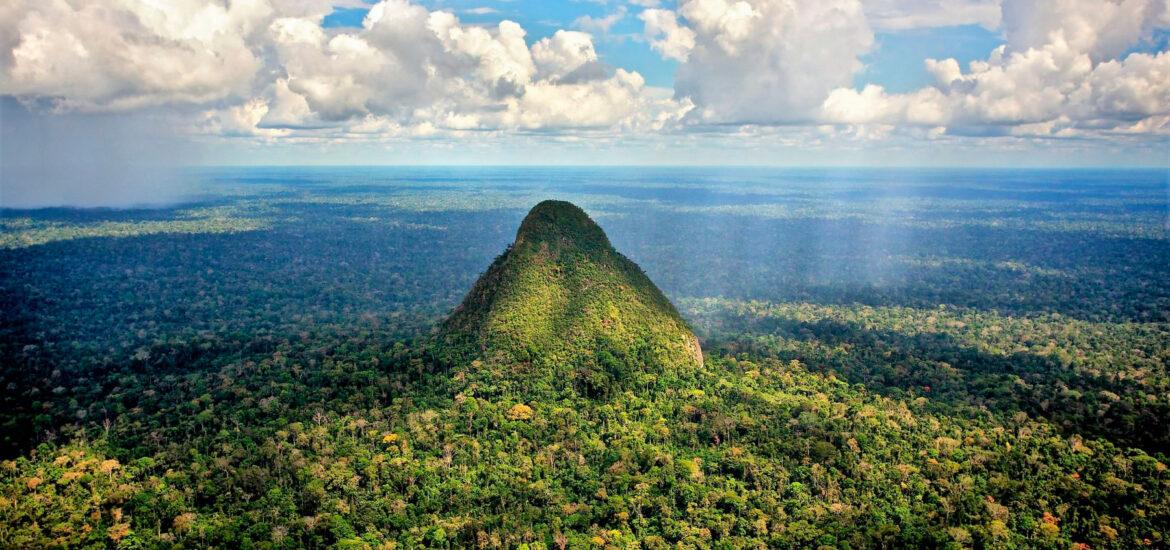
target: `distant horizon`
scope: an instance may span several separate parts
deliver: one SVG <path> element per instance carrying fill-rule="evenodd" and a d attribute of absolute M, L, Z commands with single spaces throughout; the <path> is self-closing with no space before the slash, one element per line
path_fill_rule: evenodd
<path fill-rule="evenodd" d="M 918 170 L 1039 170 L 1067 171 L 1086 170 L 1137 171 L 1170 171 L 1170 165 L 1163 166 L 1159 165 L 1126 166 L 1118 165 L 1077 165 L 1069 166 L 1047 165 L 987 166 L 965 165 L 803 165 L 761 164 L 191 164 L 179 166 L 185 169 L 214 168 L 413 168 L 583 168 L 595 169 L 616 168 L 662 168 L 757 169 L 761 168 L 776 169 L 838 170 L 861 169 Z"/>
<path fill-rule="evenodd" d="M 846 167 L 1165 168 L 1170 171 L 1170 3 L 1159 0 L 946 0 L 611 0 L 594 2 L 525 0 L 174 0 L 163 3 L 92 0 L 49 2 L 18 1 L 1 19 L 0 90 L 0 192 L 77 195 L 167 193 L 173 170 L 189 166 L 645 166 Z"/>
<path fill-rule="evenodd" d="M 586 186 L 617 189 L 634 184 L 683 190 L 706 186 L 712 189 L 748 184 L 762 188 L 791 189 L 839 188 L 860 190 L 949 189 L 958 195 L 969 189 L 1003 185 L 1060 191 L 1087 187 L 1138 188 L 1164 187 L 1170 192 L 1170 173 L 1157 167 L 1019 167 L 861 166 L 627 165 L 191 165 L 150 174 L 168 180 L 134 177 L 117 188 L 93 182 L 83 188 L 72 186 L 26 190 L 11 188 L 0 194 L 0 212 L 52 208 L 98 208 L 153 209 L 225 200 L 254 185 L 286 185 L 291 188 L 322 189 L 360 185 L 387 197 L 399 191 L 426 187 L 458 189 L 459 193 L 498 193 L 497 185 L 507 183 L 555 194 Z"/>

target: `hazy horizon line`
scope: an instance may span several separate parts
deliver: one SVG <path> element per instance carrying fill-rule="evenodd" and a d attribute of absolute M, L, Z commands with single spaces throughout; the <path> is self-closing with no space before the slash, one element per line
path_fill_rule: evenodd
<path fill-rule="evenodd" d="M 984 171 L 1007 170 L 1069 170 L 1152 171 L 1170 171 L 1170 163 L 1163 165 L 1073 165 L 1069 166 L 1049 165 L 980 166 L 972 165 L 883 165 L 877 164 L 813 165 L 755 164 L 553 164 L 518 164 L 512 163 L 490 164 L 439 164 L 435 163 L 361 164 L 335 164 L 319 163 L 287 164 L 276 163 L 272 164 L 200 164 L 178 165 L 182 169 L 231 168 L 594 168 L 656 168 L 769 169 L 848 170 L 854 169 L 927 170 L 977 170 Z"/>

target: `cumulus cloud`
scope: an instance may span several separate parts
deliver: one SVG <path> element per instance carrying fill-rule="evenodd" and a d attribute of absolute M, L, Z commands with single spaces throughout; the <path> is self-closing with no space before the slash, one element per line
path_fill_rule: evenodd
<path fill-rule="evenodd" d="M 433 12 L 402 0 L 390 0 L 374 5 L 358 31 L 330 34 L 310 19 L 298 18 L 277 19 L 268 31 L 285 79 L 273 92 L 273 113 L 282 113 L 278 126 L 293 127 L 297 114 L 311 126 L 315 118 L 348 126 L 357 119 L 363 127 L 421 126 L 458 131 L 473 130 L 521 130 L 606 127 L 621 128 L 652 127 L 660 109 L 676 113 L 684 104 L 649 99 L 643 78 L 635 72 L 616 70 L 599 61 L 590 33 L 561 30 L 528 46 L 523 27 L 506 19 L 493 27 L 466 25 L 450 12 Z M 275 114 L 262 119 L 261 126 L 277 127 Z M 283 85 L 293 95 L 280 99 Z"/>
<path fill-rule="evenodd" d="M 695 45 L 695 32 L 689 28 L 679 24 L 678 18 L 674 11 L 659 9 L 646 9 L 638 16 L 644 23 L 644 34 L 651 47 L 665 58 L 681 61 L 686 61 Z"/>
<path fill-rule="evenodd" d="M 1170 26 L 1170 3 L 1165 0 L 1059 0 L 1027 1 L 1018 0 L 1004 2 L 1004 32 L 1011 50 L 1022 52 L 1031 49 L 1042 49 L 1057 43 L 1066 43 L 1069 49 L 1087 54 L 1095 62 L 1116 58 L 1148 36 L 1154 28 Z"/>
<path fill-rule="evenodd" d="M 930 139 L 956 134 L 1069 136 L 1107 132 L 1138 135 L 1166 132 L 1170 109 L 1170 52 L 1126 53 L 1148 41 L 1155 29 L 1170 27 L 1170 2 L 1163 0 L 902 0 L 678 0 L 676 9 L 664 9 L 658 0 L 618 2 L 607 17 L 579 17 L 572 26 L 535 41 L 515 22 L 465 24 L 453 11 L 434 11 L 406 0 L 385 0 L 373 5 L 359 28 L 323 29 L 322 19 L 338 5 L 363 5 L 360 0 L 174 0 L 162 4 L 132 0 L 11 0 L 0 4 L 0 96 L 15 98 L 41 112 L 103 113 L 167 109 L 186 117 L 184 127 L 204 135 L 245 136 L 262 140 L 368 136 L 418 136 L 545 132 L 593 134 L 600 132 L 735 132 L 744 126 L 837 127 L 860 140 L 908 136 Z M 933 85 L 906 93 L 891 93 L 877 85 L 853 85 L 874 45 L 874 32 L 975 23 L 1001 32 L 1006 44 L 966 67 L 954 59 L 924 60 Z M 599 56 L 594 41 L 632 12 L 642 22 L 644 43 L 664 58 L 679 62 L 672 91 L 650 87 L 637 71 L 612 66 Z M 465 13 L 489 13 L 478 7 Z"/>
<path fill-rule="evenodd" d="M 302 130 L 377 124 L 461 129 L 493 129 L 617 125 L 647 118 L 631 109 L 663 106 L 659 100 L 642 100 L 647 91 L 640 74 L 615 69 L 599 61 L 590 34 L 563 30 L 528 47 L 522 26 L 506 20 L 492 26 L 467 25 L 450 11 L 432 11 L 405 0 L 387 0 L 371 6 L 359 29 L 324 29 L 320 22 L 331 9 L 330 2 L 313 0 L 177 0 L 162 7 L 126 0 L 19 0 L 0 9 L 0 44 L 8 55 L 0 57 L 0 94 L 43 103 L 47 99 L 61 112 L 131 109 L 151 105 L 195 105 L 209 107 L 195 127 L 225 135 L 277 135 L 273 130 Z M 578 21 L 581 27 L 603 32 L 627 13 L 623 6 L 610 17 Z M 675 111 L 684 103 L 676 102 L 666 107 Z"/>
<path fill-rule="evenodd" d="M 858 58 L 869 51 L 874 41 L 860 1 L 854 0 L 682 0 L 677 11 L 694 33 L 694 45 L 676 74 L 676 96 L 695 102 L 692 121 L 707 123 L 789 123 L 809 120 L 832 89 L 850 84 L 854 76 L 863 66 Z M 644 18 L 649 32 L 666 36 L 657 49 L 680 59 L 687 39 L 676 30 L 676 40 L 670 40 L 671 23 L 668 15 L 657 12 Z"/>
<path fill-rule="evenodd" d="M 588 63 L 598 61 L 591 35 L 580 32 L 559 30 L 551 37 L 542 39 L 534 44 L 532 48 L 532 55 L 540 70 L 541 75 L 547 78 L 556 78 L 567 74 Z"/>
<path fill-rule="evenodd" d="M 1117 57 L 1147 37 L 1153 28 L 1166 25 L 1167 2 L 1148 0 L 1055 0 L 1047 2 L 1007 3 L 1004 7 L 1006 44 L 993 51 L 986 60 L 972 62 L 965 73 L 955 59 L 925 60 L 926 68 L 936 81 L 934 86 L 903 94 L 889 94 L 876 85 L 861 89 L 841 88 L 834 90 L 821 106 L 824 119 L 840 123 L 886 123 L 949 127 L 953 133 L 964 128 L 1013 127 L 1000 133 L 1069 137 L 1090 132 L 1139 128 L 1153 132 L 1165 132 L 1165 116 L 1170 110 L 1170 52 L 1132 53 L 1122 59 Z"/>
<path fill-rule="evenodd" d="M 161 5 L 142 2 L 109 2 L 98 0 L 12 0 L 0 18 L 0 43 L 5 46 L 5 55 L 0 56 L 0 94 L 21 97 L 54 98 L 62 109 L 126 109 L 170 102 L 204 102 L 247 95 L 253 78 L 263 62 L 248 43 L 249 36 L 264 24 L 274 8 L 262 0 L 239 0 L 226 4 L 196 0 L 178 0 Z"/>

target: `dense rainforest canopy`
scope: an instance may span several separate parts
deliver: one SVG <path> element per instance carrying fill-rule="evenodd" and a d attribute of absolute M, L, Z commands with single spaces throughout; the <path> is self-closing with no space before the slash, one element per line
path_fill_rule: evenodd
<path fill-rule="evenodd" d="M 1165 548 L 1170 527 L 1170 372 L 1170 282 L 1163 179 L 1143 172 L 898 174 L 832 181 L 774 173 L 476 172 L 474 179 L 455 169 L 443 173 L 215 172 L 223 199 L 156 210 L 0 211 L 0 548 L 182 548 L 1031 548 Z M 694 354 L 691 326 L 703 343 L 704 360 Z"/>

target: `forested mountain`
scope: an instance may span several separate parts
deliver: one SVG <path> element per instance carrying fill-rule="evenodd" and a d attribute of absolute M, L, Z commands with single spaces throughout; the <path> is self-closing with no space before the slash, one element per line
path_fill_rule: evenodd
<path fill-rule="evenodd" d="M 495 260 L 444 324 L 435 353 L 460 366 L 477 359 L 482 368 L 511 368 L 524 364 L 524 377 L 544 379 L 595 396 L 608 395 L 630 389 L 637 375 L 667 375 L 700 367 L 703 361 L 699 342 L 675 308 L 637 265 L 616 251 L 602 230 L 579 207 L 563 201 L 544 201 L 534 207 L 522 222 L 514 243 Z"/>
<path fill-rule="evenodd" d="M 554 173 L 439 174 L 355 181 L 310 171 L 299 184 L 269 184 L 298 174 L 226 182 L 222 202 L 157 210 L 3 211 L 0 247 L 0 437 L 0 547 L 11 548 L 865 548 L 1161 548 L 1170 532 L 1170 472 L 1167 468 L 1170 340 L 1164 184 L 1129 171 L 1071 180 L 947 174 L 944 183 L 894 187 L 878 182 L 802 186 L 770 173 L 732 185 L 713 179 L 678 183 L 679 175 L 586 174 L 588 185 L 568 170 Z"/>

